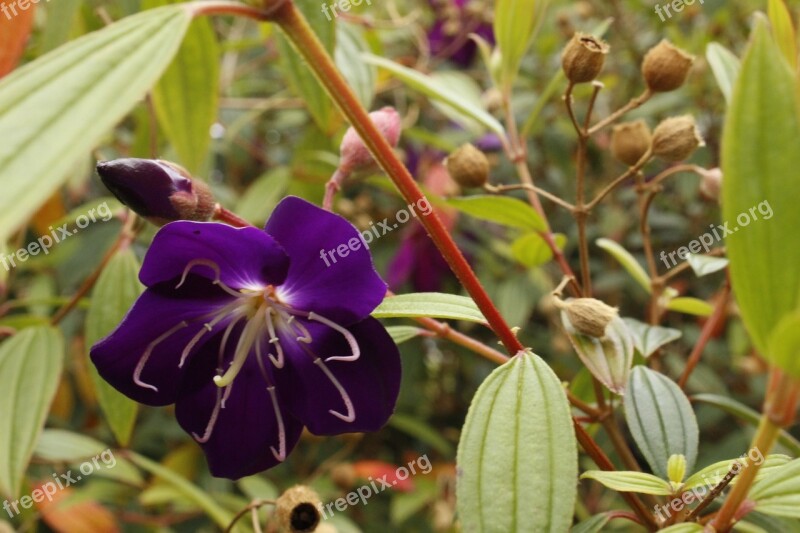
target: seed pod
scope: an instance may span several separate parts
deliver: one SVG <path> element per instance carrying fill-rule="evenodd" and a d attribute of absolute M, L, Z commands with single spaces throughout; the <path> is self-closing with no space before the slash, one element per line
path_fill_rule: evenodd
<path fill-rule="evenodd" d="M 340 145 L 340 162 L 339 171 L 346 176 L 355 171 L 369 169 L 374 163 L 374 159 L 361 138 L 354 128 L 350 127 L 345 134 Z M 401 121 L 398 112 L 393 108 L 388 106 L 369 114 L 371 120 L 391 146 L 397 146 L 400 137 L 401 127 Z"/>
<path fill-rule="evenodd" d="M 476 187 L 482 187 L 488 180 L 490 168 L 489 162 L 485 154 L 473 145 L 469 144 L 464 144 L 446 158 L 445 164 L 450 175 L 456 183 L 465 188 Z"/>
<path fill-rule="evenodd" d="M 665 39 L 647 52 L 642 64 L 642 74 L 649 89 L 654 92 L 666 92 L 674 90 L 683 85 L 693 64 L 695 57 L 676 47 Z"/>
<path fill-rule="evenodd" d="M 606 328 L 618 314 L 617 308 L 612 307 L 599 300 L 592 298 L 587 298 L 567 299 L 565 302 L 557 298 L 554 301 L 556 306 L 564 311 L 570 323 L 577 332 L 589 336 L 599 338 L 603 338 L 605 335 Z"/>
<path fill-rule="evenodd" d="M 275 515 L 279 530 L 295 533 L 311 532 L 315 530 L 320 522 L 321 516 L 320 512 L 321 502 L 317 494 L 307 486 L 296 485 L 283 493 L 277 500 L 275 506 Z"/>
<path fill-rule="evenodd" d="M 682 161 L 691 156 L 698 147 L 706 145 L 696 125 L 694 118 L 690 114 L 678 117 L 673 117 L 663 120 L 656 128 L 653 135 L 653 154 L 658 157 L 668 162 L 675 162 Z"/>
<path fill-rule="evenodd" d="M 562 67 L 568 79 L 573 83 L 583 83 L 592 81 L 598 76 L 604 65 L 605 57 L 609 50 L 608 44 L 592 35 L 576 32 L 566 46 L 562 55 Z"/>
<path fill-rule="evenodd" d="M 630 167 L 636 165 L 649 149 L 652 142 L 652 135 L 647 123 L 643 120 L 623 123 L 618 125 L 613 128 L 611 137 L 610 146 L 611 152 L 614 158 Z"/>
<path fill-rule="evenodd" d="M 97 171 L 106 187 L 124 204 L 142 217 L 159 226 L 177 220 L 209 221 L 213 215 L 215 206 L 214 198 L 206 184 L 193 178 L 185 169 L 168 161 L 128 158 L 97 163 Z"/>

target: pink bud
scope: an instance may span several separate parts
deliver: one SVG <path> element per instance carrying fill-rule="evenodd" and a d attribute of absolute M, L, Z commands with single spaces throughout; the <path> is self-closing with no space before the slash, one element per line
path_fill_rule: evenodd
<path fill-rule="evenodd" d="M 375 163 L 372 156 L 359 135 L 354 128 L 350 126 L 343 138 L 340 149 L 341 157 L 339 171 L 346 175 L 354 171 L 366 169 Z M 401 123 L 399 113 L 392 107 L 385 107 L 380 110 L 370 113 L 369 117 L 390 145 L 394 147 L 398 145 L 401 128 Z"/>
<path fill-rule="evenodd" d="M 701 193 L 710 200 L 718 201 L 720 197 L 723 177 L 722 171 L 718 168 L 706 169 L 698 172 L 701 176 L 700 189 Z"/>

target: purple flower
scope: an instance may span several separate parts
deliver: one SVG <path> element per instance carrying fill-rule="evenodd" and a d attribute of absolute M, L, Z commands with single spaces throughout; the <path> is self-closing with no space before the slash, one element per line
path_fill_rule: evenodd
<path fill-rule="evenodd" d="M 141 403 L 157 406 L 176 403 L 177 422 L 203 446 L 213 475 L 235 479 L 265 470 L 283 461 L 296 444 L 304 426 L 318 436 L 380 429 L 392 414 L 399 390 L 401 370 L 398 349 L 382 325 L 368 314 L 383 300 L 387 287 L 375 270 L 369 252 L 362 246 L 328 268 L 319 253 L 359 238 L 358 231 L 347 221 L 296 197 L 287 197 L 276 208 L 264 229 L 232 227 L 216 223 L 178 221 L 160 228 L 144 260 L 139 279 L 147 288 L 115 331 L 92 347 L 91 357 L 101 376 L 124 394 Z"/>

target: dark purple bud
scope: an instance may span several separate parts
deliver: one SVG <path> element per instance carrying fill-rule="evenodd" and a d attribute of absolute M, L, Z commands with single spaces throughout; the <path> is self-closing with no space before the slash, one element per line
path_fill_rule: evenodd
<path fill-rule="evenodd" d="M 173 163 L 160 160 L 127 158 L 97 163 L 97 171 L 106 187 L 124 204 L 138 214 L 157 225 L 161 225 L 178 220 L 209 221 L 213 215 L 215 204 L 212 194 L 205 184 L 191 178 L 187 171 Z"/>

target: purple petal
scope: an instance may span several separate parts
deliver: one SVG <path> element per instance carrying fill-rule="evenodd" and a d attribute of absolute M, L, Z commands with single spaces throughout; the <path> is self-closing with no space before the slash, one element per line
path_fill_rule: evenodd
<path fill-rule="evenodd" d="M 314 340 L 310 346 L 286 339 L 282 343 L 288 359 L 284 368 L 275 371 L 280 387 L 287 388 L 292 391 L 288 400 L 291 411 L 316 435 L 331 435 L 343 433 L 375 431 L 383 427 L 394 411 L 401 380 L 401 366 L 399 352 L 395 344 L 380 322 L 372 318 L 368 318 L 348 328 L 359 345 L 361 353 L 357 361 L 329 361 L 323 363 L 343 388 L 352 404 L 355 419 L 350 423 L 330 413 L 331 409 L 346 417 L 349 413 L 344 398 L 333 382 L 318 364 L 314 362 L 315 357 L 305 351 L 304 347 L 309 349 L 323 360 L 333 357 L 346 357 L 352 353 L 343 336 L 328 327 L 315 323 L 305 323 Z"/>
<path fill-rule="evenodd" d="M 192 291 L 200 293 L 195 297 L 177 298 L 173 295 L 166 296 L 159 291 L 148 289 L 141 295 L 116 329 L 92 347 L 90 356 L 101 377 L 125 395 L 141 403 L 159 406 L 174 403 L 185 369 L 178 366 L 184 349 L 209 320 L 200 318 L 219 309 L 230 301 L 231 297 L 217 290 L 213 294 L 207 290 L 203 292 L 197 287 L 191 287 Z M 151 343 L 154 347 L 140 371 L 139 381 L 151 387 L 135 383 L 135 373 Z M 200 338 L 192 352 L 196 352 L 214 333 L 210 332 Z M 228 321 L 224 320 L 211 329 L 218 331 L 226 326 Z M 186 323 L 186 327 L 181 327 L 182 322 Z"/>
<path fill-rule="evenodd" d="M 225 407 L 218 410 L 218 416 L 206 442 L 199 442 L 206 455 L 211 473 L 217 477 L 237 479 L 263 471 L 280 463 L 270 448 L 274 448 L 280 453 L 280 427 L 267 383 L 259 369 L 255 355 L 251 354 L 241 371 L 232 384 L 232 389 L 225 402 Z M 215 370 L 217 353 L 215 348 L 195 359 L 182 386 L 176 408 L 176 416 L 182 428 L 189 433 L 201 438 L 205 436 L 221 390 L 212 380 Z M 281 407 L 281 420 L 283 424 L 285 443 L 283 452 L 287 455 L 296 446 L 304 426 L 289 413 L 288 409 Z M 280 405 L 285 403 L 278 388 L 276 394 Z"/>
<path fill-rule="evenodd" d="M 297 309 L 316 312 L 340 323 L 347 324 L 363 319 L 384 299 L 387 285 L 376 272 L 369 252 L 365 247 L 360 234 L 356 228 L 342 217 L 328 212 L 298 197 L 287 197 L 277 206 L 266 225 L 266 231 L 281 244 L 290 258 L 290 267 L 284 283 L 278 290 L 280 298 Z"/>
<path fill-rule="evenodd" d="M 229 287 L 236 289 L 246 288 L 259 289 L 271 284 L 278 285 L 285 279 L 289 261 L 281 246 L 269 235 L 257 228 L 237 228 L 218 223 L 179 221 L 165 225 L 156 235 L 145 257 L 140 273 L 140 280 L 148 287 L 167 281 L 178 282 L 191 262 L 200 261 L 217 265 L 221 281 Z M 213 267 L 196 263 L 190 271 L 212 280 L 218 277 Z"/>

